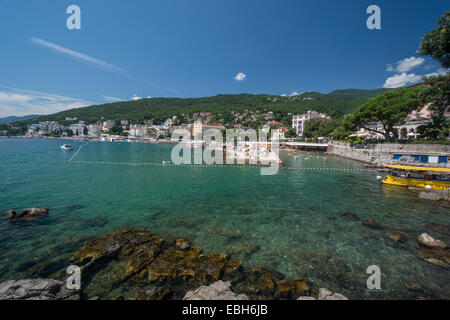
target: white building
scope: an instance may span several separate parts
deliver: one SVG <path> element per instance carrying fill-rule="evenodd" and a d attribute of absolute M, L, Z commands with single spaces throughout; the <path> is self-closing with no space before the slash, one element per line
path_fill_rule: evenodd
<path fill-rule="evenodd" d="M 312 119 L 319 118 L 330 119 L 330 117 L 325 114 L 316 112 L 317 111 L 309 111 L 305 114 L 299 115 L 294 115 L 292 121 L 292 128 L 296 129 L 296 134 L 301 137 L 303 134 L 305 123 L 305 122 L 310 120 Z"/>
<path fill-rule="evenodd" d="M 70 130 L 72 130 L 73 134 L 76 135 L 83 135 L 85 126 L 84 124 L 73 124 L 70 126 Z"/>
<path fill-rule="evenodd" d="M 101 126 L 93 124 L 88 126 L 88 135 L 94 137 L 100 137 L 101 133 Z"/>
<path fill-rule="evenodd" d="M 163 125 L 166 127 L 168 127 L 172 126 L 174 122 L 172 118 L 167 118 L 169 119 L 166 119 Z"/>
<path fill-rule="evenodd" d="M 138 124 L 133 124 L 135 125 L 130 125 L 130 136 L 137 137 L 144 137 L 146 133 L 146 126 Z"/>
<path fill-rule="evenodd" d="M 113 120 L 106 120 L 108 121 L 104 121 L 103 124 L 104 127 L 111 127 L 115 126 L 115 121 Z"/>

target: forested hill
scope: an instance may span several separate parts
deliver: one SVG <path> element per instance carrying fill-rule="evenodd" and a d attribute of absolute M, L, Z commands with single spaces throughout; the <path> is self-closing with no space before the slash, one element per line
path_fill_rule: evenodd
<path fill-rule="evenodd" d="M 197 98 L 151 98 L 134 101 L 125 101 L 72 109 L 54 114 L 40 117 L 38 121 L 45 121 L 50 120 L 61 121 L 68 117 L 74 117 L 88 121 L 97 121 L 102 118 L 116 120 L 126 119 L 133 121 L 140 121 L 146 119 L 164 119 L 175 115 L 188 114 L 199 112 L 208 112 L 225 118 L 231 111 L 240 112 L 247 110 L 255 110 L 299 114 L 312 110 L 326 113 L 334 117 L 341 117 L 352 112 L 370 98 L 384 91 L 384 89 L 368 90 L 349 89 L 333 91 L 328 94 L 310 92 L 288 97 L 261 94 L 257 95 L 247 94 L 231 94 Z"/>

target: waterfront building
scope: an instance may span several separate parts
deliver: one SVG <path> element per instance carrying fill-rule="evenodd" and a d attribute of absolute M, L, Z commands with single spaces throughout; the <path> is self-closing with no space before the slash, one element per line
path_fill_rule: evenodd
<path fill-rule="evenodd" d="M 115 121 L 113 120 L 108 120 L 103 122 L 103 127 L 111 127 L 115 126 Z"/>
<path fill-rule="evenodd" d="M 223 125 L 215 123 L 208 124 L 204 123 L 203 124 L 201 120 L 196 120 L 198 121 L 195 121 L 192 127 L 192 138 L 199 137 L 197 136 L 203 135 L 204 132 L 209 129 L 216 129 L 221 131 L 225 129 L 226 129 Z"/>
<path fill-rule="evenodd" d="M 134 125 L 130 125 L 130 136 L 137 137 L 144 137 L 146 132 L 146 126 L 139 124 L 132 124 Z"/>
<path fill-rule="evenodd" d="M 305 114 L 299 115 L 294 115 L 292 119 L 292 128 L 296 129 L 296 134 L 301 137 L 303 134 L 305 123 L 305 122 L 310 120 L 313 119 L 318 118 L 331 119 L 328 115 L 314 111 L 309 111 Z"/>
<path fill-rule="evenodd" d="M 83 124 L 72 124 L 70 127 L 70 129 L 73 133 L 75 135 L 84 135 L 84 129 L 87 127 Z"/>
<path fill-rule="evenodd" d="M 88 135 L 94 137 L 100 137 L 101 133 L 101 126 L 96 124 L 93 124 L 88 126 Z"/>
<path fill-rule="evenodd" d="M 174 122 L 172 118 L 169 118 L 164 121 L 164 126 L 168 127 L 172 126 Z"/>
<path fill-rule="evenodd" d="M 408 120 L 401 124 L 394 126 L 394 130 L 395 130 L 399 138 L 403 140 L 414 140 L 420 137 L 419 131 L 419 127 L 430 123 L 431 119 L 420 119 L 416 120 Z M 360 138 L 364 139 L 377 140 L 383 140 L 386 138 L 383 134 L 385 131 L 381 122 L 375 122 L 363 125 L 359 127 L 357 132 L 351 135 L 351 136 Z M 375 130 L 379 132 L 375 132 Z"/>

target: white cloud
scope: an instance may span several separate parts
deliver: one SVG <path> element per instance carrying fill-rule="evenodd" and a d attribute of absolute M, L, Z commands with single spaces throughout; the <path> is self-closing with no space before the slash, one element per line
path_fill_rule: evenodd
<path fill-rule="evenodd" d="M 291 97 L 300 95 L 302 93 L 298 93 L 298 92 L 294 90 L 289 96 Z"/>
<path fill-rule="evenodd" d="M 443 75 L 445 75 L 448 71 L 448 69 L 442 68 L 441 68 L 436 71 L 432 73 L 427 74 L 424 76 L 429 77 Z"/>
<path fill-rule="evenodd" d="M 400 73 L 402 74 L 397 74 L 386 79 L 385 83 L 382 88 L 397 88 L 405 86 L 407 84 L 412 84 L 417 82 L 421 80 L 421 76 L 413 73 L 409 74 L 405 73 Z"/>
<path fill-rule="evenodd" d="M 143 99 L 143 98 L 135 94 L 134 94 L 129 98 L 134 101 L 138 100 Z"/>
<path fill-rule="evenodd" d="M 391 72 L 400 72 L 398 73 L 408 72 L 424 63 L 425 59 L 420 57 L 416 57 L 412 56 L 412 57 L 401 60 L 394 64 L 388 64 L 386 70 L 386 71 Z"/>
<path fill-rule="evenodd" d="M 100 67 L 113 72 L 122 74 L 127 73 L 127 70 L 121 68 L 109 63 L 104 61 L 87 55 L 58 45 L 32 36 L 30 40 L 34 43 L 41 46 L 51 49 L 57 52 L 71 57 Z"/>
<path fill-rule="evenodd" d="M 39 114 L 41 115 L 50 114 L 69 109 L 83 107 L 95 104 L 94 103 L 81 99 L 63 96 L 42 92 L 0 86 L 0 117 L 11 116 L 23 116 L 33 114 Z"/>
<path fill-rule="evenodd" d="M 397 88 L 402 87 L 408 84 L 413 84 L 422 80 L 422 77 L 428 77 L 441 75 L 445 75 L 448 71 L 448 69 L 442 68 L 440 68 L 434 72 L 423 75 L 417 75 L 413 73 L 410 74 L 406 73 L 397 74 L 390 77 L 386 79 L 385 83 L 382 88 Z"/>
<path fill-rule="evenodd" d="M 238 81 L 242 81 L 246 78 L 246 74 L 245 74 L 241 72 L 237 74 L 234 78 L 234 79 Z"/>
<path fill-rule="evenodd" d="M 286 97 L 287 95 L 288 94 L 285 93 L 281 94 L 282 97 Z"/>

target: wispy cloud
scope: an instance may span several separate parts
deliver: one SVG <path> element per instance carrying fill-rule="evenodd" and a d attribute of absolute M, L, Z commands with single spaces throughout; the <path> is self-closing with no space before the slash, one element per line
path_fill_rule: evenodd
<path fill-rule="evenodd" d="M 62 54 L 85 63 L 91 64 L 97 67 L 99 67 L 107 71 L 122 75 L 123 76 L 134 81 L 136 81 L 158 88 L 166 90 L 172 93 L 177 93 L 177 91 L 173 89 L 164 87 L 152 82 L 147 81 L 145 80 L 139 79 L 132 75 L 125 69 L 102 60 L 74 50 L 66 48 L 54 43 L 35 37 L 31 37 L 30 41 L 35 44 L 52 50 L 60 54 Z"/>
<path fill-rule="evenodd" d="M 245 73 L 240 72 L 233 78 L 238 81 L 242 81 L 246 79 L 246 77 L 247 77 Z"/>
<path fill-rule="evenodd" d="M 69 109 L 83 107 L 95 104 L 94 103 L 86 100 L 36 91 L 26 90 L 8 87 L 4 86 L 0 86 L 0 117 L 11 116 L 23 116 L 33 114 L 50 114 Z"/>
<path fill-rule="evenodd" d="M 399 73 L 408 72 L 417 67 L 421 65 L 425 62 L 425 59 L 420 57 L 416 57 L 412 56 L 413 57 L 403 59 L 393 64 L 388 64 L 386 68 L 386 71 L 391 72 L 397 72 Z"/>
<path fill-rule="evenodd" d="M 85 54 L 72 50 L 42 39 L 34 37 L 33 36 L 30 40 L 34 43 L 41 46 L 48 48 L 57 52 L 79 60 L 83 61 L 116 73 L 120 73 L 125 74 L 128 72 L 127 70 L 114 65 L 107 62 L 94 57 L 89 56 Z"/>
<path fill-rule="evenodd" d="M 102 95 L 101 97 L 106 101 L 111 102 L 115 102 L 124 101 L 124 100 L 118 97 L 106 96 Z"/>

